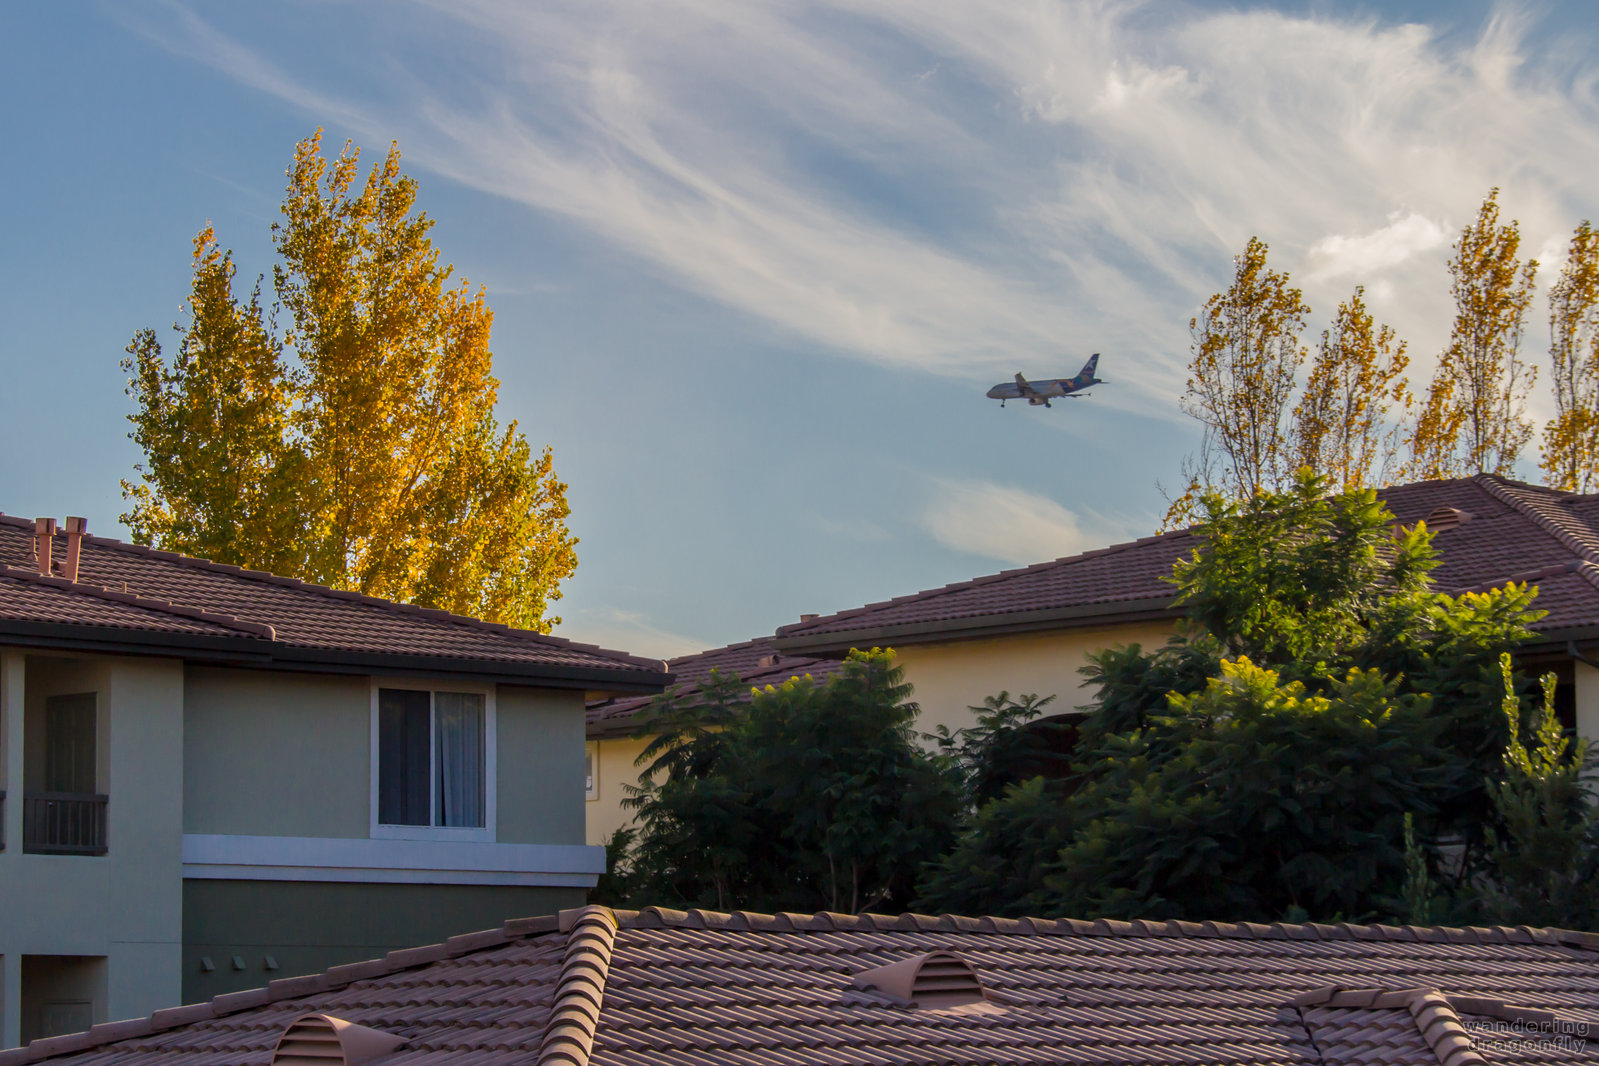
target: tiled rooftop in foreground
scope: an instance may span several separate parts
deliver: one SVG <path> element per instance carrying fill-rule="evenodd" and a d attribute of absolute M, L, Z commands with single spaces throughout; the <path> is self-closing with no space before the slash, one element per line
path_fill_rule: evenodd
<path fill-rule="evenodd" d="M 307 1015 L 326 1015 L 401 1038 L 398 1047 L 369 1061 L 376 1066 L 464 1066 L 516 1062 L 572 1066 L 1090 1063 L 1101 1064 L 1407 1064 L 1413 1066 L 1592 1062 L 1599 1043 L 1599 935 L 1545 929 L 1021 920 L 918 916 L 770 915 L 587 908 L 503 927 L 189 1006 L 0 1054 L 0 1066 L 266 1065 L 285 1028 Z M 945 952 L 976 974 L 982 992 L 960 1003 L 906 1001 L 872 970 Z"/>

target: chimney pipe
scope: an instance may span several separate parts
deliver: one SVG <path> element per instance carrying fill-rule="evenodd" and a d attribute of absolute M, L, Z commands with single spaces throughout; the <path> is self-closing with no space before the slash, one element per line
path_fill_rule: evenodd
<path fill-rule="evenodd" d="M 68 516 L 65 520 L 65 527 L 67 538 L 66 558 L 63 567 L 63 576 L 68 580 L 74 582 L 78 581 L 82 542 L 83 538 L 86 534 L 87 518 Z"/>
<path fill-rule="evenodd" d="M 53 537 L 56 531 L 56 522 L 54 518 L 40 517 L 35 519 L 34 546 L 37 566 L 40 575 L 48 577 L 53 576 Z"/>

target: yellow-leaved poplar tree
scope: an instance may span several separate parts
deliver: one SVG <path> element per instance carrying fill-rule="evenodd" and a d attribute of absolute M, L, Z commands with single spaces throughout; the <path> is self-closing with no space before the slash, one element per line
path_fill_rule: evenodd
<path fill-rule="evenodd" d="M 1200 455 L 1185 470 L 1188 490 L 1174 502 L 1165 522 L 1168 527 L 1189 518 L 1200 494 L 1213 491 L 1237 500 L 1284 486 L 1294 469 L 1294 453 L 1286 426 L 1297 370 L 1308 354 L 1300 338 L 1309 309 L 1286 273 L 1267 269 L 1267 244 L 1252 236 L 1236 260 L 1230 288 L 1211 297 L 1190 324 L 1192 357 L 1181 407 L 1205 427 Z"/>
<path fill-rule="evenodd" d="M 1405 373 L 1409 361 L 1405 345 L 1388 325 L 1377 325 L 1364 302 L 1364 287 L 1357 287 L 1349 300 L 1341 304 L 1332 327 L 1324 332 L 1301 398 L 1294 411 L 1292 434 L 1297 465 L 1327 476 L 1343 492 L 1386 485 L 1403 476 L 1399 456 L 1403 419 L 1413 402 Z"/>
<path fill-rule="evenodd" d="M 184 335 L 170 365 L 163 361 L 155 330 L 145 329 L 135 335 L 122 366 L 130 374 L 129 391 L 140 404 L 131 436 L 145 454 L 135 482 L 121 482 L 133 510 L 122 517 L 141 541 L 213 559 L 285 573 L 301 572 L 305 559 L 304 547 L 296 541 L 295 453 L 286 440 L 295 387 L 282 359 L 281 343 L 268 327 L 257 285 L 242 304 L 233 293 L 236 268 L 230 253 L 221 252 L 209 225 L 195 237 L 186 326 L 173 326 Z"/>
<path fill-rule="evenodd" d="M 1542 467 L 1552 488 L 1587 493 L 1599 488 L 1599 235 L 1585 219 L 1574 232 L 1563 271 L 1550 292 L 1550 348 L 1557 416 L 1546 425 L 1542 453 Z"/>
<path fill-rule="evenodd" d="M 1461 477 L 1484 472 L 1508 473 L 1533 432 L 1523 408 L 1537 369 L 1520 361 L 1519 348 L 1525 314 L 1534 294 L 1537 261 L 1518 259 L 1520 235 L 1517 221 L 1501 224 L 1497 188 L 1492 189 L 1481 206 L 1476 220 L 1462 231 L 1449 264 L 1456 313 L 1449 346 L 1443 351 L 1411 434 L 1413 473 L 1423 478 Z"/>
<path fill-rule="evenodd" d="M 281 336 L 263 325 L 257 298 L 240 308 L 229 287 L 208 279 L 217 320 L 255 323 L 249 344 L 219 343 L 212 357 L 221 365 L 258 358 L 271 365 L 272 400 L 239 415 L 266 456 L 236 470 L 230 453 L 205 453 L 203 443 L 164 428 L 210 384 L 181 353 L 195 344 L 203 320 L 193 310 L 178 361 L 166 367 L 152 332 L 141 333 L 129 348 L 136 439 L 146 451 L 140 483 L 125 487 L 135 506 L 124 518 L 140 542 L 289 574 L 331 586 L 544 630 L 560 621 L 545 614 L 576 566 L 575 541 L 565 523 L 569 508 L 548 447 L 536 455 L 515 422 L 501 428 L 493 414 L 498 393 L 489 344 L 492 315 L 481 289 L 455 283 L 428 236 L 433 221 L 415 206 L 417 183 L 401 173 L 397 146 L 359 182 L 359 150 L 348 144 L 333 160 L 323 155 L 320 132 L 297 146 L 280 222 L 272 228 L 279 260 L 272 273 L 279 312 L 289 321 Z M 240 534 L 218 493 L 234 481 L 259 496 L 270 519 Z M 205 267 L 196 254 L 196 293 Z"/>

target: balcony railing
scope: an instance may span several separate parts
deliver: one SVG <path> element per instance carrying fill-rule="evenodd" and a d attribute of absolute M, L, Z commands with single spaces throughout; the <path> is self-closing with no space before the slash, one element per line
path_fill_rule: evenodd
<path fill-rule="evenodd" d="M 106 814 L 108 795 L 98 794 L 49 792 L 29 792 L 24 794 L 23 827 L 23 850 L 27 853 L 97 855 L 106 854 Z"/>

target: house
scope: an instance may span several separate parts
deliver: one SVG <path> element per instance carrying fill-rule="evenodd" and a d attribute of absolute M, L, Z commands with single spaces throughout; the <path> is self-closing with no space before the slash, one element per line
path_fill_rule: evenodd
<path fill-rule="evenodd" d="M 0 1007 L 0 1047 L 258 985 L 276 975 L 309 972 L 499 922 L 507 915 L 552 912 L 580 904 L 603 867 L 603 853 L 584 844 L 580 751 L 586 698 L 658 691 L 671 679 L 663 664 L 536 634 L 87 535 L 82 519 L 26 521 L 0 515 Z"/>
<path fill-rule="evenodd" d="M 1193 554 L 1201 542 L 1190 528 L 949 585 L 778 628 L 772 645 L 783 655 L 840 658 L 853 647 L 892 646 L 915 689 L 924 731 L 944 724 L 955 730 L 973 723 L 968 708 L 1001 691 L 1056 695 L 1053 712 L 1070 712 L 1092 700 L 1078 671 L 1096 649 L 1138 642 L 1147 648 L 1163 644 L 1180 612 L 1172 606 L 1173 589 L 1164 579 L 1178 560 Z M 1572 495 L 1487 474 L 1470 478 L 1415 483 L 1383 489 L 1377 494 L 1403 526 L 1426 520 L 1443 563 L 1432 573 L 1435 589 L 1454 594 L 1522 581 L 1539 587 L 1536 607 L 1549 613 L 1534 625 L 1538 638 L 1517 652 L 1527 669 L 1554 670 L 1560 682 L 1557 698 L 1565 722 L 1585 737 L 1599 737 L 1599 495 Z"/>
<path fill-rule="evenodd" d="M 1075 714 L 1093 698 L 1079 671 L 1099 648 L 1136 643 L 1152 649 L 1167 641 L 1179 616 L 1167 578 L 1176 562 L 1193 554 L 1202 543 L 1191 528 L 1112 546 L 823 616 L 811 615 L 762 638 L 670 662 L 680 680 L 697 684 L 713 666 L 735 669 L 752 684 L 768 684 L 802 672 L 825 677 L 852 648 L 893 647 L 921 708 L 918 727 L 929 734 L 942 724 L 953 732 L 976 723 L 971 709 L 996 693 L 1055 695 L 1050 714 Z M 1549 613 L 1534 626 L 1539 637 L 1517 652 L 1524 668 L 1557 673 L 1557 707 L 1565 724 L 1587 737 L 1599 737 L 1599 495 L 1577 496 L 1489 475 L 1391 487 L 1378 492 L 1400 525 L 1426 520 L 1443 563 L 1432 575 L 1438 590 L 1454 593 L 1525 581 L 1540 588 L 1536 607 Z M 588 842 L 599 843 L 633 817 L 620 803 L 639 772 L 633 763 L 648 741 L 636 737 L 636 715 L 650 700 L 635 698 L 593 703 L 589 709 Z"/>
<path fill-rule="evenodd" d="M 160 1066 L 184 1062 L 272 1066 L 397 1066 L 523 1062 L 536 1066 L 789 1066 L 1071 1063 L 1137 1066 L 1216 1063 L 1477 1066 L 1592 1062 L 1599 1037 L 1599 935 L 1550 929 L 1045 920 L 873 915 L 622 911 L 585 907 L 302 977 L 0 1053 L 0 1066 Z"/>
<path fill-rule="evenodd" d="M 631 695 L 591 701 L 586 711 L 586 830 L 588 844 L 601 845 L 618 829 L 633 822 L 633 812 L 621 804 L 629 795 L 627 787 L 637 784 L 640 769 L 635 763 L 650 740 L 637 736 L 640 717 L 655 697 Z M 809 675 L 821 683 L 838 670 L 839 661 L 799 656 L 778 652 L 768 637 L 738 643 L 666 661 L 680 692 L 693 692 L 716 670 L 736 674 L 751 688 L 780 684 L 794 677 Z"/>

